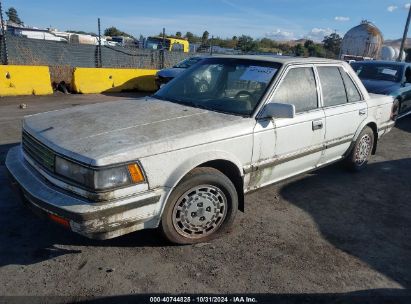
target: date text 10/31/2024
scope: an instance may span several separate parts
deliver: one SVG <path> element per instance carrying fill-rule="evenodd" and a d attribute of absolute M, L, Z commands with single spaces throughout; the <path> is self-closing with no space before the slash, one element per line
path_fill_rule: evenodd
<path fill-rule="evenodd" d="M 158 296 L 156 297 L 150 297 L 150 303 L 258 303 L 257 299 L 253 297 L 243 296 L 230 296 L 232 297 L 224 296 L 197 296 L 193 297 L 189 296 Z"/>

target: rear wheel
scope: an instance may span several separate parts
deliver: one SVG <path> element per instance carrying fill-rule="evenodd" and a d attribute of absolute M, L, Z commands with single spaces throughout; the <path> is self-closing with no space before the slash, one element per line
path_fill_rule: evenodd
<path fill-rule="evenodd" d="M 179 184 L 171 194 L 163 212 L 161 226 L 162 232 L 169 241 L 179 244 L 189 244 L 203 242 L 212 239 L 220 233 L 226 230 L 233 223 L 238 205 L 238 196 L 235 187 L 228 177 L 221 172 L 213 168 L 205 168 L 197 168 L 190 172 Z"/>
<path fill-rule="evenodd" d="M 346 160 L 347 164 L 349 168 L 355 171 L 359 171 L 365 168 L 368 162 L 370 156 L 372 152 L 374 145 L 374 139 L 375 141 L 373 130 L 367 126 L 362 131 L 358 137 L 355 143 L 354 147 L 349 155 Z"/>

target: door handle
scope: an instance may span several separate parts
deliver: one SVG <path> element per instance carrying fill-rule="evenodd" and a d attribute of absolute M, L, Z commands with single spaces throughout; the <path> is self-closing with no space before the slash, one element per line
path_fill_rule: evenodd
<path fill-rule="evenodd" d="M 367 111 L 366 109 L 360 109 L 359 111 L 359 115 L 362 115 L 360 116 L 365 115 L 366 115 Z"/>
<path fill-rule="evenodd" d="M 312 129 L 313 131 L 318 130 L 323 128 L 323 121 L 321 120 L 316 120 L 312 122 Z"/>

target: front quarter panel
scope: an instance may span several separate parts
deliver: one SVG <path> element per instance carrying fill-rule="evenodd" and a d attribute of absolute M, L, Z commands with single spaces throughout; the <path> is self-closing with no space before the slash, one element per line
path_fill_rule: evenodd
<path fill-rule="evenodd" d="M 207 144 L 191 147 L 151 156 L 139 159 L 146 173 L 148 182 L 151 189 L 162 187 L 174 188 L 183 177 L 190 171 L 203 163 L 215 160 L 226 160 L 232 162 L 238 168 L 239 172 L 243 173 L 243 167 L 250 164 L 252 152 L 252 133 L 241 136 Z"/>
<path fill-rule="evenodd" d="M 208 144 L 200 145 L 151 156 L 139 159 L 146 173 L 149 185 L 151 189 L 155 189 L 161 187 L 165 190 L 164 194 L 159 205 L 158 213 L 159 215 L 158 220 L 159 220 L 170 195 L 173 190 L 185 175 L 193 169 L 207 162 L 215 160 L 225 160 L 234 164 L 238 169 L 240 174 L 243 175 L 243 167 L 250 165 L 252 153 L 253 141 L 252 131 L 251 133 L 214 142 Z"/>

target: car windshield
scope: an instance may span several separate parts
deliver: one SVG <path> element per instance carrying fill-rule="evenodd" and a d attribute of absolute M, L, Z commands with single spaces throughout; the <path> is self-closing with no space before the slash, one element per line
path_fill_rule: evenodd
<path fill-rule="evenodd" d="M 172 67 L 177 68 L 183 68 L 185 69 L 190 67 L 201 60 L 203 58 L 199 57 L 193 57 L 186 59 Z"/>
<path fill-rule="evenodd" d="M 250 116 L 259 103 L 272 80 L 281 66 L 281 64 L 274 62 L 232 58 L 208 58 L 201 61 L 196 65 L 191 68 L 160 89 L 153 97 L 187 105 L 232 114 L 239 115 Z"/>
<path fill-rule="evenodd" d="M 350 64 L 360 78 L 363 79 L 379 80 L 397 82 L 401 81 L 403 69 L 401 65 L 389 64 L 365 63 L 357 62 Z"/>

